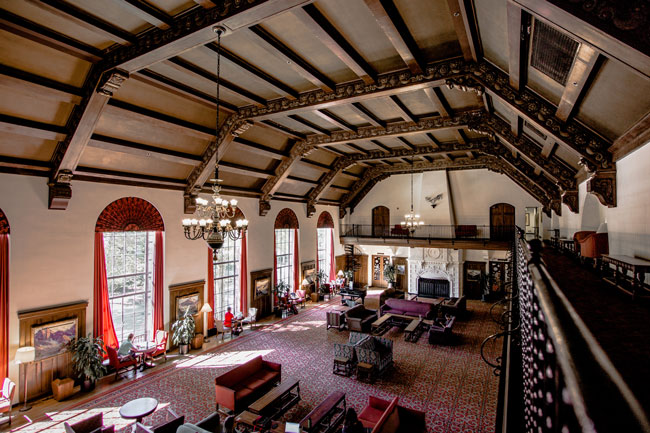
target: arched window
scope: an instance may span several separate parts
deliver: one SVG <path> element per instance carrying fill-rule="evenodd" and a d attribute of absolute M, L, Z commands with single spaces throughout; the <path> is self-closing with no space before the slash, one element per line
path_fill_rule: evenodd
<path fill-rule="evenodd" d="M 334 237 L 334 224 L 332 216 L 327 211 L 323 211 L 319 217 L 317 225 L 317 269 L 325 272 L 328 281 L 335 279 L 334 246 L 333 235 Z"/>
<path fill-rule="evenodd" d="M 0 380 L 4 380 L 8 376 L 9 356 L 9 237 L 10 229 L 8 219 L 4 213 L 0 208 L 0 342 Z"/>
<path fill-rule="evenodd" d="M 216 260 L 213 257 L 212 250 L 208 248 L 208 258 L 211 269 L 209 269 L 209 277 L 208 296 L 211 301 L 215 318 L 223 320 L 227 307 L 232 307 L 233 312 L 247 313 L 246 284 L 246 238 L 245 234 L 239 239 L 233 241 L 230 237 L 226 238 Z M 233 221 L 246 218 L 241 210 L 237 207 Z M 208 327 L 213 327 L 213 322 L 209 319 Z"/>
<path fill-rule="evenodd" d="M 300 286 L 299 279 L 300 269 L 298 255 L 298 231 L 299 227 L 297 217 L 292 210 L 285 208 L 276 216 L 274 235 L 275 233 L 274 244 L 275 258 L 274 262 L 275 270 L 275 282 L 276 286 L 281 281 L 286 283 L 292 292 Z"/>
<path fill-rule="evenodd" d="M 156 330 L 164 327 L 163 300 L 163 254 L 162 235 L 164 224 L 161 216 L 155 207 L 145 200 L 134 197 L 127 197 L 112 202 L 101 212 L 96 225 L 95 264 L 94 335 L 102 335 L 107 345 L 116 346 L 131 333 L 146 340 L 151 340 Z"/>

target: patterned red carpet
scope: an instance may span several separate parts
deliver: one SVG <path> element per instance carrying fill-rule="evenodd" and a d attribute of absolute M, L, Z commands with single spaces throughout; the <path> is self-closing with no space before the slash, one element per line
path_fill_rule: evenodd
<path fill-rule="evenodd" d="M 270 360 L 282 363 L 282 378 L 293 377 L 300 379 L 301 402 L 284 416 L 287 420 L 298 421 L 333 390 L 345 391 L 348 404 L 360 411 L 365 405 L 370 395 L 388 398 L 399 396 L 400 404 L 426 412 L 427 427 L 429 432 L 494 432 L 498 379 L 480 358 L 480 344 L 487 335 L 496 332 L 497 327 L 488 317 L 488 305 L 473 300 L 467 304 L 472 313 L 469 319 L 455 323 L 454 331 L 459 340 L 452 346 L 429 346 L 424 333 L 417 344 L 405 342 L 401 330 L 394 328 L 384 335 L 393 339 L 395 368 L 386 377 L 372 385 L 332 374 L 333 343 L 347 341 L 348 331 L 325 330 L 325 311 L 333 306 L 336 300 L 234 340 L 213 350 L 177 364 L 159 367 L 154 373 L 136 380 L 126 381 L 124 386 L 99 395 L 16 430 L 23 432 L 63 431 L 63 421 L 84 418 L 97 411 L 103 412 L 106 425 L 114 424 L 119 428 L 125 428 L 129 422 L 120 418 L 118 411 L 122 404 L 139 397 L 155 397 L 160 403 L 157 411 L 145 420 L 147 424 L 156 424 L 165 418 L 169 406 L 189 422 L 197 421 L 214 411 L 214 377 L 259 354 Z"/>

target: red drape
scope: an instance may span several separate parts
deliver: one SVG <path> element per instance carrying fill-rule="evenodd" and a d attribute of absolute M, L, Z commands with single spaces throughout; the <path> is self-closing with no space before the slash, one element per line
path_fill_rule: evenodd
<path fill-rule="evenodd" d="M 329 280 L 331 281 L 336 279 L 336 267 L 335 263 L 334 244 L 334 229 L 330 229 L 331 231 L 331 238 L 330 259 L 330 271 Z"/>
<path fill-rule="evenodd" d="M 297 290 L 300 286 L 301 281 L 300 280 L 300 271 L 299 248 L 299 231 L 296 227 L 294 230 L 294 282 L 292 290 L 293 291 Z"/>
<path fill-rule="evenodd" d="M 208 263 L 208 291 L 207 295 L 209 304 L 213 311 L 208 314 L 208 319 L 207 323 L 208 329 L 214 328 L 214 312 L 215 308 L 214 301 L 214 270 L 213 255 L 213 251 L 208 245 L 208 257 L 207 255 Z"/>
<path fill-rule="evenodd" d="M 248 275 L 247 266 L 247 237 L 245 231 L 242 236 L 241 243 L 240 273 L 240 310 L 244 316 L 248 316 L 248 302 L 247 273 Z"/>
<path fill-rule="evenodd" d="M 164 330 L 164 274 L 163 251 L 163 233 L 160 231 L 156 231 L 155 236 L 154 281 L 154 297 L 153 332 L 152 341 L 155 341 L 155 335 L 157 330 Z"/>
<path fill-rule="evenodd" d="M 101 232 L 95 232 L 94 270 L 93 310 L 93 333 L 94 337 L 102 337 L 106 346 L 118 347 L 119 343 L 116 334 L 112 318 L 109 299 L 107 279 L 103 235 Z"/>
<path fill-rule="evenodd" d="M 274 234 L 273 255 L 274 264 L 273 277 L 273 281 L 274 287 L 278 284 L 277 269 L 277 264 L 276 243 L 276 239 L 277 233 L 274 229 Z M 273 305 L 274 307 L 277 303 L 277 295 L 274 294 L 273 299 Z"/>
<path fill-rule="evenodd" d="M 0 383 L 8 376 L 9 356 L 9 234 L 0 234 L 0 341 L 3 341 L 0 344 Z"/>

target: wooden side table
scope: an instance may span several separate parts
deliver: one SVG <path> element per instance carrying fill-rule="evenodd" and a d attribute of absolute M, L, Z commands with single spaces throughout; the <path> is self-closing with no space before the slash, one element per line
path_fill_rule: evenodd
<path fill-rule="evenodd" d="M 352 362 L 350 359 L 342 357 L 334 357 L 333 373 L 342 376 L 349 377 L 352 373 Z"/>
<path fill-rule="evenodd" d="M 357 364 L 357 373 L 356 371 L 357 380 L 361 381 L 365 381 L 369 383 L 374 383 L 375 379 L 375 370 L 374 365 L 362 362 Z"/>

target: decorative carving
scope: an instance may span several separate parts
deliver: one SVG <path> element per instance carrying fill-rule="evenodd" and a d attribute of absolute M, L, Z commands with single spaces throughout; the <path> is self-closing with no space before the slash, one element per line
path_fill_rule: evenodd
<path fill-rule="evenodd" d="M 314 202 L 310 201 L 308 201 L 306 207 L 306 209 L 307 217 L 310 218 L 316 213 L 316 210 Z"/>
<path fill-rule="evenodd" d="M 555 200 L 551 200 L 549 204 L 549 206 L 558 216 L 562 216 L 561 200 L 557 199 Z"/>
<path fill-rule="evenodd" d="M 263 107 L 249 106 L 239 110 L 243 118 L 253 118 L 326 103 L 380 93 L 386 93 L 391 90 L 408 87 L 419 86 L 429 83 L 433 85 L 437 82 L 465 74 L 469 72 L 469 64 L 462 59 L 454 59 L 445 61 L 433 63 L 428 66 L 423 74 L 412 74 L 409 70 L 404 70 L 380 75 L 374 84 L 367 84 L 360 80 L 338 85 L 333 92 L 326 92 L 322 90 L 301 93 L 298 99 L 292 100 L 284 98 L 270 101 Z"/>
<path fill-rule="evenodd" d="M 568 207 L 570 211 L 577 214 L 579 211 L 579 199 L 578 190 L 572 191 L 564 191 L 562 194 L 562 202 Z"/>
<path fill-rule="evenodd" d="M 73 176 L 71 170 L 61 170 L 53 181 L 48 182 L 48 209 L 55 210 L 66 210 L 72 196 L 71 181 Z"/>
<path fill-rule="evenodd" d="M 101 213 L 98 218 L 95 229 L 96 232 L 135 231 L 164 231 L 164 223 L 159 211 L 152 204 L 147 201 L 137 197 L 124 197 L 109 204 Z"/>
<path fill-rule="evenodd" d="M 319 216 L 317 224 L 317 228 L 327 228 L 334 229 L 334 222 L 332 217 L 330 213 L 326 211 L 323 211 Z"/>
<path fill-rule="evenodd" d="M 271 209 L 271 206 L 269 201 L 259 200 L 258 210 L 259 212 L 259 216 L 265 217 L 267 214 Z"/>
<path fill-rule="evenodd" d="M 459 77 L 451 79 L 447 79 L 445 83 L 449 89 L 457 89 L 466 92 L 473 92 L 477 94 L 477 96 L 482 96 L 484 92 L 484 88 L 480 85 L 466 77 Z"/>
<path fill-rule="evenodd" d="M 594 194 L 604 206 L 611 207 L 616 207 L 616 170 L 608 170 L 606 171 L 598 171 L 587 181 L 587 191 Z"/>
<path fill-rule="evenodd" d="M 344 157 L 346 158 L 337 158 L 334 162 L 330 171 L 325 174 L 324 178 L 319 181 L 318 185 L 315 186 L 309 194 L 307 198 L 307 214 L 308 218 L 315 214 L 315 205 L 321 196 L 325 189 L 329 187 L 334 179 L 340 172 L 353 162 L 350 158 Z M 313 212 L 309 212 L 313 209 Z"/>
<path fill-rule="evenodd" d="M 192 193 L 192 194 L 185 193 L 184 196 L 184 214 L 192 214 L 196 212 L 196 201 L 197 194 Z"/>
<path fill-rule="evenodd" d="M 253 126 L 253 122 L 246 120 L 242 120 L 244 121 L 239 121 L 235 124 L 234 129 L 231 133 L 233 137 L 238 137 L 246 131 L 252 126 Z"/>
<path fill-rule="evenodd" d="M 267 180 L 261 189 L 262 193 L 261 200 L 265 201 L 269 201 L 277 189 L 280 185 L 281 181 L 285 179 L 288 175 L 291 167 L 299 158 L 306 156 L 314 150 L 315 146 L 314 146 L 303 141 L 300 141 L 295 143 L 291 149 L 288 157 L 283 158 L 275 171 L 275 175 L 268 178 Z"/>
<path fill-rule="evenodd" d="M 298 229 L 299 227 L 298 219 L 296 215 L 292 210 L 288 208 L 283 208 L 278 214 L 275 221 L 274 228 L 277 229 L 285 229 L 287 228 Z"/>
<path fill-rule="evenodd" d="M 5 213 L 0 209 L 0 235 L 6 234 L 10 234 L 10 225 Z"/>
<path fill-rule="evenodd" d="M 491 92 L 525 117 L 532 120 L 535 125 L 553 136 L 556 140 L 565 144 L 578 152 L 587 160 L 601 169 L 609 169 L 612 164 L 611 154 L 606 150 L 612 145 L 574 119 L 563 123 L 555 117 L 556 107 L 546 101 L 528 89 L 517 91 L 510 86 L 508 75 L 485 61 L 478 64 L 470 64 L 472 75 L 467 78 L 468 82 L 465 86 L 472 86 L 471 82 L 474 81 L 474 86 L 482 85 Z"/>
<path fill-rule="evenodd" d="M 339 219 L 343 219 L 347 213 L 345 208 L 340 206 L 339 209 Z"/>
<path fill-rule="evenodd" d="M 548 207 L 544 206 L 542 210 L 545 215 L 550 218 L 552 217 L 552 210 Z"/>
<path fill-rule="evenodd" d="M 104 73 L 101 77 L 99 82 L 97 86 L 97 93 L 110 97 L 112 97 L 114 94 L 121 86 L 124 81 L 129 78 L 128 72 L 121 70 L 117 69 L 113 69 Z"/>

